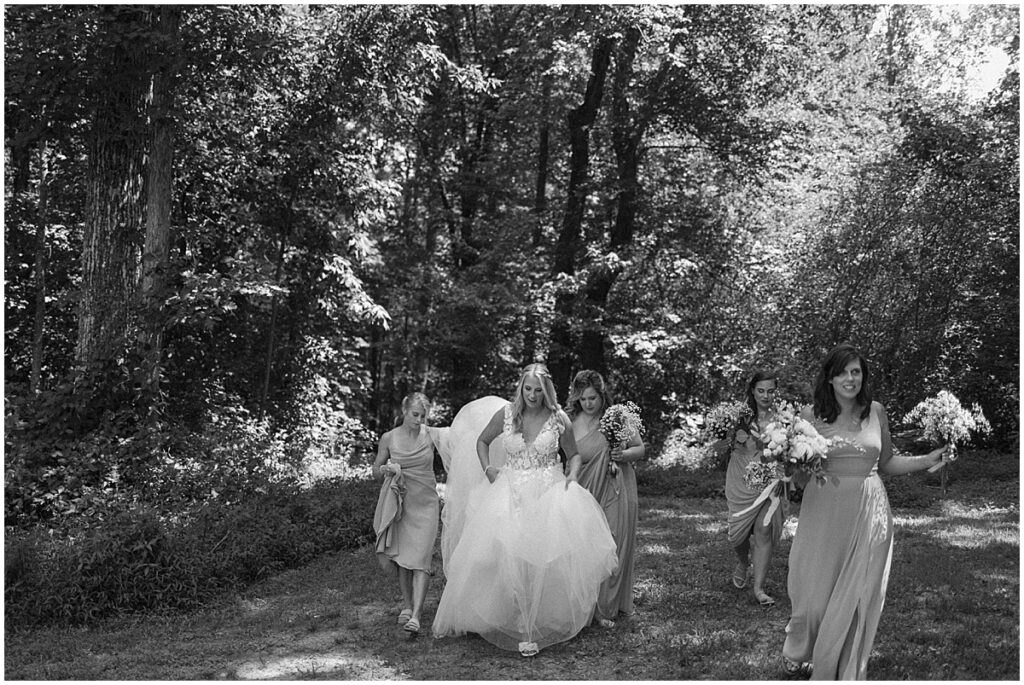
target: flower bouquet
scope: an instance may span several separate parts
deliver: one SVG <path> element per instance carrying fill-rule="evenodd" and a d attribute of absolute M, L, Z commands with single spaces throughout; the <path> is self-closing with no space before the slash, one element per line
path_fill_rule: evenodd
<path fill-rule="evenodd" d="M 825 439 L 812 424 L 798 415 L 794 406 L 786 402 L 781 402 L 776 406 L 775 417 L 761 430 L 761 439 L 764 445 L 761 461 L 748 465 L 744 481 L 755 488 L 763 486 L 763 490 L 751 506 L 732 515 L 741 516 L 761 505 L 766 500 L 772 501 L 763 523 L 767 525 L 776 508 L 786 487 L 797 471 L 803 471 L 822 483 L 828 480 L 825 470 L 828 450 L 835 445 L 849 442 L 842 439 Z"/>
<path fill-rule="evenodd" d="M 716 405 L 709 410 L 704 419 L 703 435 L 705 440 L 709 442 L 727 439 L 731 437 L 743 420 L 749 418 L 752 414 L 750 407 L 745 402 L 737 401 L 726 401 Z"/>
<path fill-rule="evenodd" d="M 600 420 L 599 428 L 610 445 L 622 445 L 635 433 L 641 436 L 645 430 L 638 406 L 632 402 L 611 405 L 605 410 Z M 616 463 L 609 461 L 609 474 L 614 476 L 619 472 Z"/>
<path fill-rule="evenodd" d="M 935 396 L 918 403 L 904 418 L 905 423 L 918 426 L 923 429 L 924 437 L 934 445 L 949 445 L 948 461 L 956 460 L 956 444 L 969 441 L 972 433 L 986 434 L 991 432 L 991 426 L 976 402 L 969 411 L 964 408 L 957 397 L 946 390 L 942 390 Z M 943 461 L 927 470 L 933 472 L 944 467 L 947 461 Z M 942 490 L 946 491 L 946 475 L 945 470 L 942 474 Z"/>

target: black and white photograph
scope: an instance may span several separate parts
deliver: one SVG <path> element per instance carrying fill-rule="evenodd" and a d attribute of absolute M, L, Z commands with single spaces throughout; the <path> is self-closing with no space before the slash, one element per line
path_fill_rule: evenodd
<path fill-rule="evenodd" d="M 1016 3 L 353 3 L 89 4 L 4 3 L 4 681 L 585 681 L 1020 680 L 1020 6 Z"/>

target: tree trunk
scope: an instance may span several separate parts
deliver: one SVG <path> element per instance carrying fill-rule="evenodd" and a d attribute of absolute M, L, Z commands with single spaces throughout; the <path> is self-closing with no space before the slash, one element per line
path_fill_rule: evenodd
<path fill-rule="evenodd" d="M 532 239 L 533 248 L 539 247 L 542 241 L 543 234 L 542 230 L 548 207 L 547 196 L 547 183 L 549 172 L 550 126 L 548 119 L 550 106 L 551 78 L 546 76 L 543 82 L 541 97 L 541 105 L 542 109 L 538 129 L 538 148 L 534 206 L 534 229 Z"/>
<path fill-rule="evenodd" d="M 258 418 L 262 420 L 269 394 L 270 380 L 272 372 L 276 330 L 280 298 L 276 292 L 272 297 L 271 316 L 268 334 L 263 379 L 258 410 Z M 291 205 L 289 204 L 286 221 L 281 233 L 274 280 L 275 284 L 279 284 L 283 267 L 284 255 L 288 236 L 291 230 Z"/>
<path fill-rule="evenodd" d="M 162 62 L 162 69 L 153 75 L 151 83 L 150 122 L 151 135 L 148 168 L 146 214 L 146 229 L 142 260 L 141 311 L 145 314 L 140 337 L 143 351 L 151 362 L 150 385 L 155 391 L 159 384 L 163 329 L 161 312 L 166 282 L 169 253 L 171 214 L 173 194 L 174 121 L 172 117 L 177 61 L 167 54 Z M 174 6 L 162 6 L 155 10 L 158 32 L 172 48 L 176 45 L 182 8 Z"/>
<path fill-rule="evenodd" d="M 631 26 L 625 30 L 621 41 L 614 52 L 614 67 L 611 86 L 611 136 L 617 172 L 617 196 L 615 220 L 611 229 L 608 249 L 615 253 L 632 244 L 638 207 L 639 185 L 638 177 L 640 144 L 648 123 L 648 118 L 643 116 L 634 118 L 627 95 L 641 34 L 637 27 Z M 582 367 L 603 372 L 607 369 L 605 350 L 605 333 L 604 316 L 610 291 L 619 272 L 601 265 L 591 272 L 584 290 L 586 308 L 591 314 L 590 323 L 581 330 L 578 351 Z M 648 92 L 647 97 L 655 97 L 657 93 Z"/>
<path fill-rule="evenodd" d="M 40 177 L 39 181 L 37 218 L 35 242 L 34 279 L 36 298 L 33 333 L 33 340 L 30 381 L 30 389 L 34 394 L 41 391 L 41 368 L 43 352 L 43 342 L 45 307 L 47 258 L 46 247 L 46 235 L 48 219 L 48 202 L 49 164 L 46 140 L 40 140 L 39 147 Z"/>
<path fill-rule="evenodd" d="M 594 123 L 600 105 L 614 41 L 611 37 L 603 36 L 598 41 L 592 54 L 591 71 L 583 102 L 568 114 L 570 149 L 570 173 L 565 212 L 554 255 L 554 274 L 574 274 L 577 255 L 579 249 L 585 205 L 588 192 L 589 164 L 589 132 Z M 573 362 L 573 341 L 570 323 L 574 299 L 571 295 L 562 293 L 555 300 L 555 319 L 552 326 L 549 366 L 556 388 L 568 388 Z"/>
<path fill-rule="evenodd" d="M 104 25 L 111 34 L 104 37 L 111 42 L 107 52 L 105 88 L 101 89 L 93 116 L 86 184 L 86 203 L 82 255 L 82 289 L 79 310 L 79 334 L 76 347 L 76 365 L 81 368 L 93 362 L 108 359 L 124 349 L 135 324 L 134 308 L 139 280 L 140 246 L 144 226 L 145 104 L 148 84 L 143 76 L 146 52 L 145 39 L 136 35 L 145 22 L 145 9 L 103 5 L 100 12 L 112 18 Z"/>

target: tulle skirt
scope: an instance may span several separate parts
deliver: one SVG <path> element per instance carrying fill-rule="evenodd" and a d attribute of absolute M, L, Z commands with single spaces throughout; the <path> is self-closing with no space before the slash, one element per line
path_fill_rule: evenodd
<path fill-rule="evenodd" d="M 465 527 L 448 564 L 446 585 L 433 624 L 433 633 L 439 637 L 475 632 L 502 649 L 517 650 L 522 643 L 535 643 L 540 649 L 572 638 L 592 620 L 601 583 L 617 569 L 616 547 L 600 505 L 586 490 L 572 482 L 567 490 L 560 466 L 556 465 L 543 469 L 519 470 L 504 468 L 493 484 L 485 483 L 470 491 Z"/>

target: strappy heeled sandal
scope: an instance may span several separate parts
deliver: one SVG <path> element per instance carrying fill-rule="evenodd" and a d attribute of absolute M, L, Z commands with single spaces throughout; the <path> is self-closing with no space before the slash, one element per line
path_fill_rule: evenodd
<path fill-rule="evenodd" d="M 738 564 L 733 570 L 732 575 L 732 584 L 738 589 L 742 589 L 746 587 L 747 582 L 748 568 L 746 565 L 742 565 L 742 572 L 738 571 L 741 565 Z"/>
<path fill-rule="evenodd" d="M 774 599 L 769 595 L 763 591 L 759 590 L 754 592 L 754 596 L 760 605 L 764 607 L 768 607 L 772 606 L 776 603 Z"/>
<path fill-rule="evenodd" d="M 802 664 L 784 657 L 782 658 L 783 664 L 783 668 L 788 677 L 795 677 L 801 674 L 802 668 Z"/>
<path fill-rule="evenodd" d="M 403 626 L 407 624 L 412 617 L 412 610 L 408 609 L 403 609 L 398 616 L 397 623 Z"/>
<path fill-rule="evenodd" d="M 420 625 L 419 621 L 415 618 L 411 618 L 404 624 L 403 629 L 407 632 L 413 634 L 418 634 L 420 629 Z"/>

